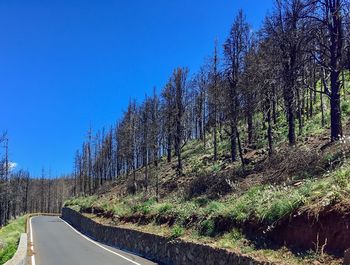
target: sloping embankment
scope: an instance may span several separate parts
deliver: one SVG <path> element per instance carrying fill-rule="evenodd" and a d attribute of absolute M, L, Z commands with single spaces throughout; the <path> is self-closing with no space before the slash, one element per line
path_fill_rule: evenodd
<path fill-rule="evenodd" d="M 81 232 L 103 243 L 133 252 L 150 259 L 166 264 L 180 265 L 183 264 L 223 265 L 227 264 L 248 265 L 272 265 L 274 264 L 257 260 L 251 257 L 238 253 L 231 252 L 223 249 L 214 248 L 206 245 L 198 244 L 181 240 L 173 240 L 160 236 L 124 228 L 103 225 L 96 222 L 69 208 L 62 208 L 62 218 L 68 222 Z"/>
<path fill-rule="evenodd" d="M 344 253 L 344 251 L 350 248 L 350 208 L 348 204 L 336 203 L 323 208 L 320 212 L 314 213 L 306 211 L 298 213 L 298 212 L 278 222 L 268 235 L 276 242 L 293 248 L 310 249 L 314 249 L 317 251 L 325 251 L 341 257 Z"/>

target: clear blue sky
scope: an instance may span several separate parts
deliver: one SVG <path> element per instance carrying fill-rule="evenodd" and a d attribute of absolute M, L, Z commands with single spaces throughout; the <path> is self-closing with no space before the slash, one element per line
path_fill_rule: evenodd
<path fill-rule="evenodd" d="M 150 94 L 154 86 L 159 89 L 164 85 L 174 68 L 178 66 L 188 66 L 192 73 L 196 72 L 204 59 L 212 53 L 215 37 L 221 44 L 229 32 L 230 26 L 239 8 L 243 8 L 250 23 L 257 29 L 272 4 L 273 0 L 142 0 L 105 0 L 101 1 L 89 0 L 63 0 L 57 1 L 21 0 L 1 0 L 0 5 L 0 131 L 8 130 L 10 142 L 10 160 L 19 164 L 18 168 L 29 169 L 33 175 L 40 174 L 41 168 L 51 169 L 53 176 L 72 171 L 73 157 L 76 149 L 80 148 L 90 124 L 96 129 L 112 125 L 126 107 L 130 98 L 135 98 L 140 102 L 146 93 Z"/>

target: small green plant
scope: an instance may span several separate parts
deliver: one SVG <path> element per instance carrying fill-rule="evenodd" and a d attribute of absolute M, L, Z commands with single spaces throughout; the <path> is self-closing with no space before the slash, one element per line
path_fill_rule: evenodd
<path fill-rule="evenodd" d="M 225 214 L 225 211 L 227 207 L 222 203 L 215 201 L 211 201 L 211 203 L 210 201 L 206 207 L 205 206 L 204 213 L 209 216 L 213 215 L 213 216 L 221 214 Z"/>
<path fill-rule="evenodd" d="M 176 225 L 171 229 L 171 235 L 170 233 L 169 239 L 173 240 L 174 239 L 181 237 L 184 233 L 184 228 L 182 226 Z"/>
<path fill-rule="evenodd" d="M 339 186 L 339 188 L 344 189 L 348 187 L 349 185 L 349 177 L 350 173 L 348 169 L 349 168 L 343 168 L 341 169 L 340 169 L 333 174 L 333 179 L 335 183 L 335 184 Z"/>
<path fill-rule="evenodd" d="M 163 215 L 169 212 L 170 212 L 173 207 L 172 205 L 168 203 L 163 203 L 165 204 L 161 204 L 158 208 L 158 214 Z"/>
<path fill-rule="evenodd" d="M 229 233 L 229 237 L 234 241 L 236 241 L 244 239 L 244 236 L 242 232 L 238 229 L 234 229 Z"/>
<path fill-rule="evenodd" d="M 199 228 L 199 234 L 205 236 L 214 236 L 215 232 L 215 225 L 214 220 L 210 219 L 208 219 L 201 222 Z"/>
<path fill-rule="evenodd" d="M 221 165 L 217 163 L 216 163 L 212 165 L 212 170 L 215 174 L 215 172 L 219 172 L 221 169 Z"/>
<path fill-rule="evenodd" d="M 156 203 L 156 199 L 154 198 L 152 198 L 147 200 L 141 204 L 138 204 L 138 203 L 132 207 L 132 211 L 135 213 L 149 214 L 151 212 L 152 208 L 152 206 Z"/>

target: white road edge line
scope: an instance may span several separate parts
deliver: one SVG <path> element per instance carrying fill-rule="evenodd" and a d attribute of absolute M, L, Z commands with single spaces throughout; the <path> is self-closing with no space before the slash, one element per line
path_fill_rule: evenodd
<path fill-rule="evenodd" d="M 75 232 L 87 240 L 103 249 L 109 252 L 126 260 L 136 265 L 141 265 L 141 264 L 134 261 L 122 255 L 111 250 L 96 242 L 88 237 L 84 235 L 64 220 L 63 219 L 59 217 L 61 220 Z"/>
<path fill-rule="evenodd" d="M 30 232 L 30 244 L 32 253 L 30 254 L 32 254 L 31 257 L 31 265 L 35 265 L 34 247 L 33 239 L 32 218 L 33 218 L 35 217 L 30 217 L 30 222 L 29 220 L 30 228 L 29 226 Z"/>

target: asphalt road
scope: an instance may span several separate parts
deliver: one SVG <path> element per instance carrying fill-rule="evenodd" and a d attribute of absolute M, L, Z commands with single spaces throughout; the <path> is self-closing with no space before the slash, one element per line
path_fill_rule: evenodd
<path fill-rule="evenodd" d="M 96 242 L 90 239 L 85 237 L 73 229 L 58 217 L 46 216 L 40 216 L 31 218 L 31 222 L 34 252 L 34 265 L 134 265 L 152 265 L 157 264 L 132 254 Z"/>

